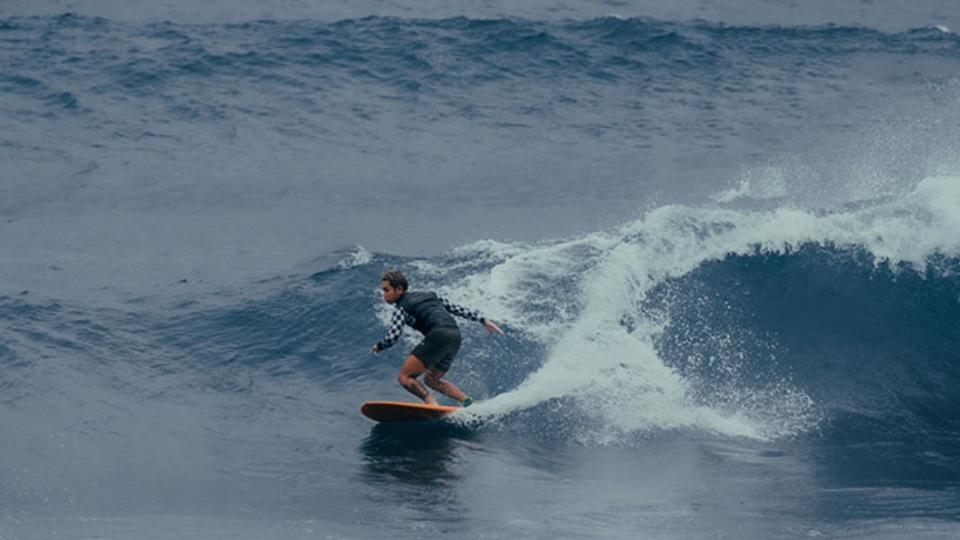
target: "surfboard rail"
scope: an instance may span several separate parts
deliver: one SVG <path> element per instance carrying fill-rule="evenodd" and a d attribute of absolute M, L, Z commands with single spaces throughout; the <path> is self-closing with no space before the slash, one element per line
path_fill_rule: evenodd
<path fill-rule="evenodd" d="M 365 401 L 361 407 L 361 412 L 370 419 L 379 422 L 412 422 L 436 420 L 462 408 L 457 406 L 431 405 L 421 403 L 390 401 Z"/>

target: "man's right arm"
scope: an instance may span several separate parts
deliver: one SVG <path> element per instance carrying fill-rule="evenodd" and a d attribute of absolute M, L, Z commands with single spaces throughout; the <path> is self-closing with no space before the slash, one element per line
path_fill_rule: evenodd
<path fill-rule="evenodd" d="M 402 335 L 405 322 L 405 313 L 403 309 L 396 305 L 393 313 L 388 331 L 385 337 L 374 345 L 373 352 L 378 353 L 394 345 Z"/>

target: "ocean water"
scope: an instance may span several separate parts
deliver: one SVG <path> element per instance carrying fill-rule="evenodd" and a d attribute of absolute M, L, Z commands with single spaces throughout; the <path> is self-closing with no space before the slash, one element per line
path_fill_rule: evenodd
<path fill-rule="evenodd" d="M 0 13 L 0 539 L 519 538 L 960 538 L 960 156 L 960 8 L 949 2 L 675 2 L 483 2 L 465 6 L 421 0 L 350 3 L 4 1 Z M 388 268 L 402 268 L 416 289 L 435 290 L 498 321 L 506 334 L 496 337 L 465 321 L 463 348 L 448 376 L 479 401 L 448 421 L 414 426 L 376 425 L 358 413 L 364 399 L 410 400 L 394 377 L 416 333 L 377 357 L 368 350 L 385 333 L 390 311 L 378 294 L 379 276 Z"/>

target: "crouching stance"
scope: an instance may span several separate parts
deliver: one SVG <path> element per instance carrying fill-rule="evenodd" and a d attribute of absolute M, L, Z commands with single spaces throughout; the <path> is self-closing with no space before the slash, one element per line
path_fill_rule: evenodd
<path fill-rule="evenodd" d="M 372 353 L 379 353 L 395 344 L 402 334 L 404 325 L 408 325 L 422 333 L 425 338 L 406 358 L 398 375 L 398 382 L 408 391 L 430 405 L 437 402 L 418 379 L 422 375 L 427 386 L 459 402 L 464 406 L 469 406 L 473 400 L 452 383 L 442 379 L 449 369 L 461 345 L 460 327 L 451 315 L 482 323 L 489 332 L 504 333 L 497 325 L 476 312 L 451 303 L 433 292 L 419 291 L 408 291 L 408 283 L 401 271 L 391 270 L 383 275 L 381 284 L 384 300 L 395 308 L 386 337 L 373 346 Z"/>

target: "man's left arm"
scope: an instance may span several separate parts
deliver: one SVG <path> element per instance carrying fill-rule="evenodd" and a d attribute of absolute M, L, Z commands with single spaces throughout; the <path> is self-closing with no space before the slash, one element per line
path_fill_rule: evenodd
<path fill-rule="evenodd" d="M 453 303 L 443 297 L 438 298 L 446 310 L 455 316 L 474 321 L 479 322 L 485 326 L 489 332 L 503 333 L 501 329 L 492 321 L 486 318 L 476 311 Z"/>

